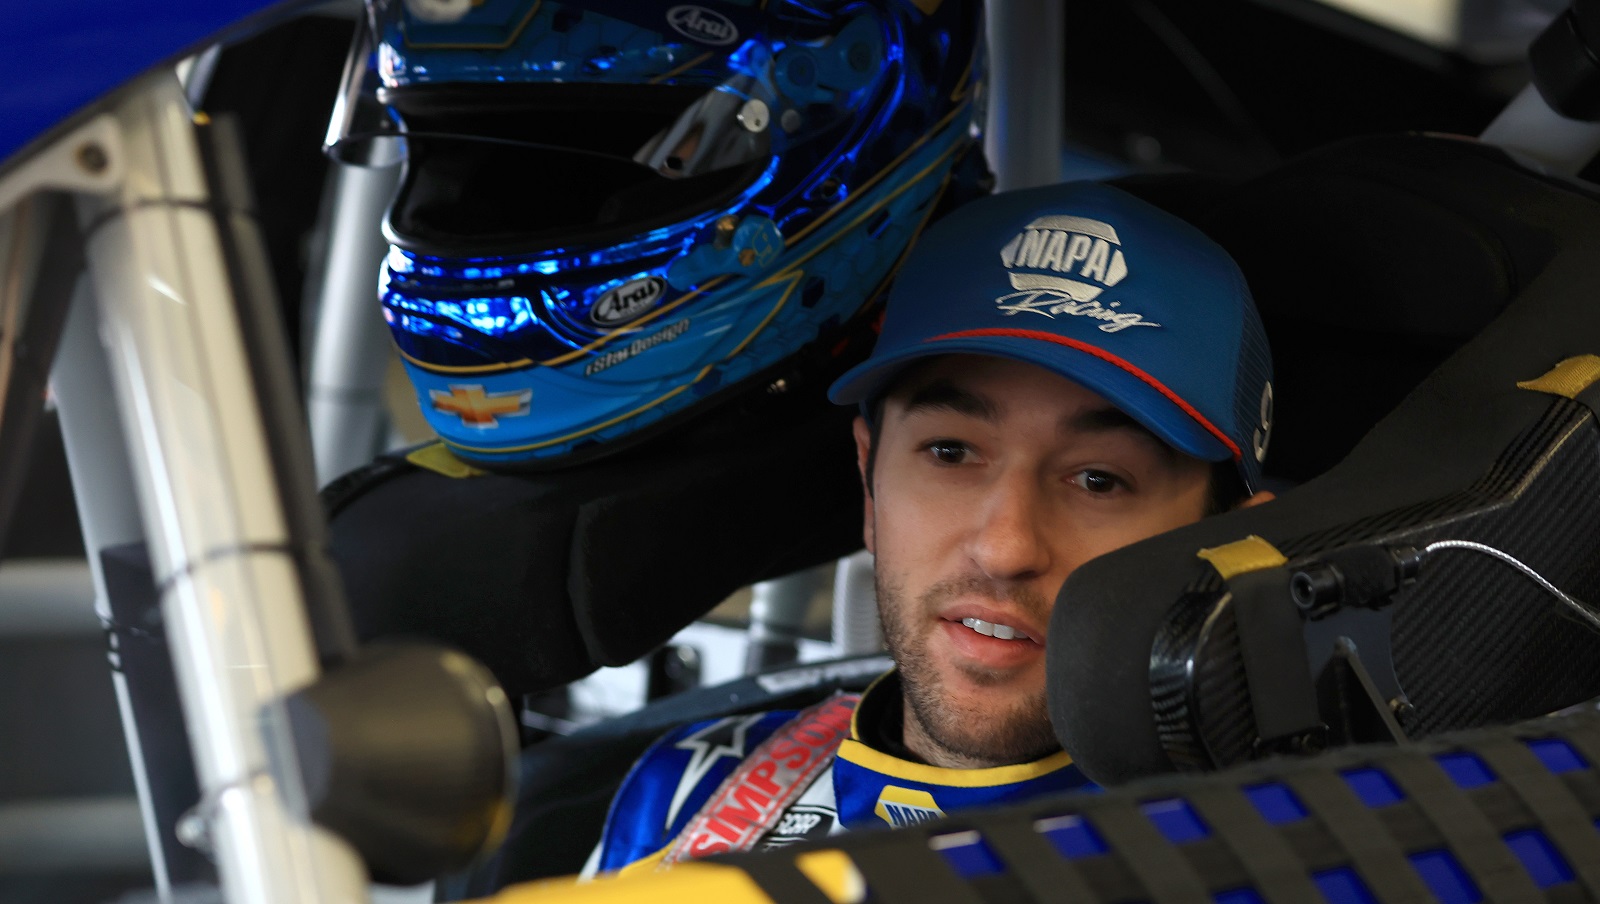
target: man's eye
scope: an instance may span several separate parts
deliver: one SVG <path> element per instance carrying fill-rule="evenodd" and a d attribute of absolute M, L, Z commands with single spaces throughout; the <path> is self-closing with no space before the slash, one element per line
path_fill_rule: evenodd
<path fill-rule="evenodd" d="M 1112 493 L 1122 485 L 1122 481 L 1114 475 L 1107 472 L 1091 469 L 1086 469 L 1075 474 L 1072 478 L 1072 482 L 1088 492 L 1099 495 Z"/>
<path fill-rule="evenodd" d="M 970 448 L 964 443 L 952 440 L 937 440 L 928 444 L 926 448 L 937 461 L 943 464 L 960 464 L 967 460 L 970 454 Z"/>

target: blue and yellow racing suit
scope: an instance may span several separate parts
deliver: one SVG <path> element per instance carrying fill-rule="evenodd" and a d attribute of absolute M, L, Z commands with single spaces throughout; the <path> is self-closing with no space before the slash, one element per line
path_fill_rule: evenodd
<path fill-rule="evenodd" d="M 945 769 L 916 762 L 900 743 L 903 699 L 898 674 L 890 671 L 858 698 L 841 696 L 802 712 L 780 711 L 729 717 L 686 725 L 662 737 L 635 764 L 613 800 L 600 843 L 585 873 L 605 872 L 644 862 L 669 862 L 730 850 L 763 850 L 865 827 L 906 826 L 967 808 L 1018 802 L 1044 795 L 1093 786 L 1063 751 L 1030 763 L 980 769 Z"/>

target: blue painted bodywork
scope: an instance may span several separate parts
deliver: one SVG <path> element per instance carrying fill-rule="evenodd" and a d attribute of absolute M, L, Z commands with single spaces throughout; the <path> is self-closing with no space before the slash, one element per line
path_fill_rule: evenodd
<path fill-rule="evenodd" d="M 295 0 L 22 0 L 7 4 L 0 28 L 0 167 L 11 161 L 21 150 L 69 120 L 83 108 L 156 65 L 180 58 L 225 34 L 251 29 L 268 17 L 301 4 Z"/>

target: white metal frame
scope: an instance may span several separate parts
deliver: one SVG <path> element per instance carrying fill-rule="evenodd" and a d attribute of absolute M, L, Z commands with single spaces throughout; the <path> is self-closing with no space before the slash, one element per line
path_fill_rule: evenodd
<path fill-rule="evenodd" d="M 310 364 L 307 380 L 307 406 L 319 485 L 367 463 L 385 449 L 390 425 L 385 403 L 385 383 L 395 352 L 377 300 L 377 279 L 388 245 L 379 228 L 402 171 L 399 164 L 369 168 L 337 163 L 331 181 L 331 212 L 323 266 L 315 281 L 315 327 L 309 338 Z"/>
<path fill-rule="evenodd" d="M 151 556 L 202 794 L 197 816 L 214 853 L 226 898 L 229 902 L 365 902 L 368 894 L 365 868 L 348 844 L 309 821 L 283 705 L 285 696 L 317 678 L 317 659 L 248 358 L 189 103 L 175 74 L 162 70 L 128 86 L 109 102 L 108 112 L 53 143 L 0 184 L 0 201 L 19 201 L 40 187 L 77 190 L 77 214 L 86 237 L 90 276 L 78 293 L 55 371 L 55 387 L 101 615 L 110 615 L 97 553 L 104 546 L 144 538 Z M 123 708 L 136 775 L 142 771 L 125 694 Z M 161 895 L 169 898 L 157 844 L 151 845 Z"/>

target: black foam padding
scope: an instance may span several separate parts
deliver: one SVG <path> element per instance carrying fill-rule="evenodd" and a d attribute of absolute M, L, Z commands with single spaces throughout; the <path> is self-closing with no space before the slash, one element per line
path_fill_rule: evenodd
<path fill-rule="evenodd" d="M 1270 476 L 1303 483 L 1338 463 L 1365 433 L 1453 351 L 1487 325 L 1544 266 L 1562 244 L 1542 217 L 1549 184 L 1516 171 L 1497 150 L 1459 139 L 1390 134 L 1347 141 L 1316 151 L 1242 184 L 1182 173 L 1120 179 L 1119 186 L 1195 224 L 1227 249 L 1244 271 L 1260 312 L 1274 358 L 1275 419 L 1266 470 Z"/>
<path fill-rule="evenodd" d="M 1088 563 L 1069 578 L 1054 609 L 1047 648 L 1052 719 L 1062 741 L 1090 777 L 1111 784 L 1175 768 L 1156 730 L 1150 670 L 1152 646 L 1171 617 L 1201 617 L 1174 605 L 1211 570 L 1195 552 L 1256 534 L 1294 555 L 1290 540 L 1314 549 L 1402 528 L 1439 511 L 1427 508 L 1508 476 L 1494 467 L 1518 453 L 1518 437 L 1546 449 L 1551 437 L 1530 434 L 1564 401 L 1514 387 L 1573 355 L 1600 352 L 1600 311 L 1589 288 L 1600 283 L 1600 203 L 1587 191 L 1526 172 L 1493 149 L 1461 140 L 1407 137 L 1355 141 L 1306 157 L 1193 217 L 1230 247 L 1249 276 L 1275 347 L 1281 391 L 1269 473 L 1283 461 L 1311 471 L 1329 457 L 1339 465 L 1270 504 L 1228 514 L 1147 540 Z M 1571 691 L 1561 673 L 1593 660 L 1592 639 L 1525 579 L 1489 559 L 1425 606 L 1395 606 L 1395 669 L 1424 719 L 1444 716 L 1423 732 L 1514 719 L 1519 710 Z M 1580 598 L 1597 598 L 1600 580 L 1587 561 L 1596 557 L 1570 540 L 1591 529 L 1573 521 L 1600 517 L 1600 486 L 1561 485 L 1582 475 L 1593 441 L 1574 445 L 1570 468 L 1540 505 L 1479 525 Z M 1346 457 L 1343 447 L 1364 415 L 1404 398 Z M 1419 385 L 1413 380 L 1486 321 L 1492 321 Z M 1249 720 L 1248 695 L 1236 696 L 1235 717 Z"/>
<path fill-rule="evenodd" d="M 341 499 L 331 517 L 332 542 L 361 638 L 419 635 L 462 649 L 488 666 L 511 694 L 533 693 L 575 680 L 602 666 L 624 665 L 653 649 L 739 587 L 834 559 L 860 547 L 862 502 L 850 426 L 853 411 L 828 404 L 818 383 L 756 405 L 725 407 L 647 446 L 556 472 L 454 479 L 388 459 L 328 489 Z"/>

